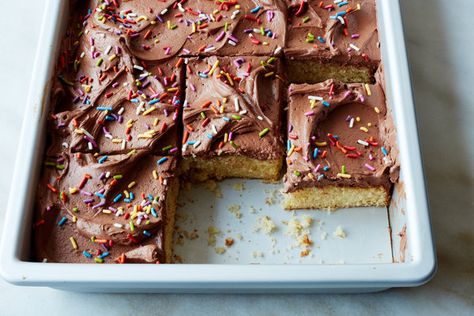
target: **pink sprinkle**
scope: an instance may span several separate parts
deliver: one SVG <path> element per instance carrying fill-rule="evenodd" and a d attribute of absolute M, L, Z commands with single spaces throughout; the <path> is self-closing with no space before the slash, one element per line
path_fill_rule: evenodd
<path fill-rule="evenodd" d="M 311 116 L 315 115 L 314 111 L 308 111 L 310 112 L 306 112 L 305 115 L 306 116 Z"/>
<path fill-rule="evenodd" d="M 373 161 L 375 159 L 372 154 L 369 154 L 369 160 Z"/>
<path fill-rule="evenodd" d="M 375 168 L 366 163 L 365 166 L 366 168 L 372 171 L 375 171 Z"/>
<path fill-rule="evenodd" d="M 358 39 L 360 36 L 360 34 L 354 34 L 350 37 L 353 39 Z"/>
<path fill-rule="evenodd" d="M 314 171 L 316 174 L 319 170 L 321 165 L 319 164 L 315 167 Z"/>
<path fill-rule="evenodd" d="M 190 87 L 193 92 L 196 92 L 196 88 L 194 84 L 193 85 L 191 82 Z"/>

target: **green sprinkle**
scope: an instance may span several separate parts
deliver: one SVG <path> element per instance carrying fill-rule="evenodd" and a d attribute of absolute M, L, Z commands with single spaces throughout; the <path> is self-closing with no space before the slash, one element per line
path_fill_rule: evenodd
<path fill-rule="evenodd" d="M 74 213 L 75 211 L 77 213 L 79 211 L 77 207 L 73 207 L 72 211 L 73 210 Z"/>
<path fill-rule="evenodd" d="M 228 22 L 225 22 L 224 29 L 225 32 L 229 31 L 228 30 Z"/>
<path fill-rule="evenodd" d="M 130 221 L 129 223 L 130 227 L 130 231 L 134 232 L 133 231 L 135 230 L 135 225 L 134 227 L 133 221 Z"/>
<path fill-rule="evenodd" d="M 263 129 L 259 134 L 260 139 L 261 138 L 265 136 L 269 131 L 269 128 L 267 128 Z"/>
<path fill-rule="evenodd" d="M 94 260 L 96 263 L 104 263 L 104 259 L 97 257 L 95 257 Z"/>
<path fill-rule="evenodd" d="M 314 41 L 315 37 L 312 33 L 308 33 L 306 38 L 306 42 L 309 43 L 315 42 Z"/>
<path fill-rule="evenodd" d="M 231 116 L 232 118 L 236 120 L 240 120 L 241 118 L 241 116 L 239 115 L 235 115 L 235 114 Z"/>
<path fill-rule="evenodd" d="M 206 117 L 206 116 L 205 112 L 201 112 L 200 114 L 203 119 L 207 118 Z"/>
<path fill-rule="evenodd" d="M 311 19 L 309 18 L 311 17 L 307 16 L 303 18 L 303 23 L 305 23 L 309 21 Z"/>
<path fill-rule="evenodd" d="M 344 174 L 346 174 L 346 166 L 344 165 L 342 165 L 341 169 L 341 173 Z"/>
<path fill-rule="evenodd" d="M 231 146 L 236 149 L 239 147 L 238 145 L 233 142 L 235 141 L 230 141 Z"/>
<path fill-rule="evenodd" d="M 118 180 L 123 178 L 123 176 L 121 175 L 114 175 L 113 178 L 114 179 Z"/>
<path fill-rule="evenodd" d="M 301 176 L 301 172 L 299 171 L 295 171 L 293 172 L 294 174 L 295 175 L 299 177 Z"/>
<path fill-rule="evenodd" d="M 97 62 L 96 64 L 98 67 L 101 66 L 102 62 L 103 62 L 103 58 L 100 58 Z"/>
<path fill-rule="evenodd" d="M 172 145 L 169 145 L 164 147 L 163 146 L 162 151 L 167 151 L 171 149 L 172 147 Z"/>
<path fill-rule="evenodd" d="M 58 164 L 54 167 L 56 167 L 56 169 L 60 170 L 64 170 L 65 169 L 65 165 L 63 164 Z"/>

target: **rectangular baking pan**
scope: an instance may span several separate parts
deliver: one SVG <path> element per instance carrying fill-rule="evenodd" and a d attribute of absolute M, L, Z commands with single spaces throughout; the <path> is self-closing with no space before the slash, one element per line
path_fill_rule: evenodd
<path fill-rule="evenodd" d="M 385 76 L 387 98 L 393 112 L 398 134 L 401 169 L 400 183 L 395 186 L 391 205 L 386 209 L 368 208 L 340 210 L 332 214 L 325 212 L 311 212 L 319 223 L 326 222 L 331 228 L 341 224 L 349 228 L 349 235 L 344 242 L 329 241 L 325 243 L 321 240 L 314 256 L 304 260 L 275 255 L 271 252 L 259 260 L 249 255 L 255 245 L 264 245 L 269 242 L 249 228 L 252 216 L 247 216 L 248 223 L 241 224 L 249 242 L 236 246 L 240 256 L 218 255 L 211 251 L 205 251 L 191 243 L 178 247 L 177 251 L 190 258 L 185 264 L 137 265 L 114 265 L 38 263 L 29 261 L 33 201 L 35 196 L 36 182 L 43 157 L 45 123 L 49 104 L 50 83 L 59 47 L 68 16 L 68 1 L 49 0 L 45 9 L 38 48 L 21 135 L 0 250 L 0 274 L 7 281 L 15 285 L 32 286 L 46 286 L 70 291 L 121 292 L 325 292 L 372 292 L 394 287 L 409 287 L 421 285 L 431 279 L 436 269 L 436 260 L 432 237 L 417 131 L 411 85 L 407 61 L 399 2 L 394 0 L 378 0 L 378 19 Z M 204 198 L 198 199 L 190 206 L 183 206 L 184 212 L 193 209 L 198 212 L 201 226 L 211 217 L 218 226 L 233 221 L 224 208 L 230 203 L 249 201 L 278 220 L 283 221 L 290 216 L 276 204 L 266 203 L 257 192 L 271 190 L 274 186 L 250 180 L 242 182 L 248 189 L 243 192 L 237 192 L 231 188 L 238 180 L 228 180 L 220 185 L 225 198 L 215 205 L 213 213 L 205 210 Z M 200 196 L 191 190 L 183 195 Z M 282 236 L 282 243 L 289 242 Z M 202 235 L 200 243 L 206 239 Z"/>

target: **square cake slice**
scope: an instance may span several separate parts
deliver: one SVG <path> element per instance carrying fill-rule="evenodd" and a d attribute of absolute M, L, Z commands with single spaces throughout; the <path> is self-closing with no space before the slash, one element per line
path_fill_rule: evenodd
<path fill-rule="evenodd" d="M 274 57 L 262 57 L 247 56 L 243 57 L 214 57 L 189 59 L 186 72 L 186 100 L 183 106 L 183 118 L 184 124 L 182 153 L 184 170 L 195 180 L 204 180 L 208 178 L 215 178 L 219 179 L 231 177 L 256 178 L 274 180 L 279 177 L 283 159 L 283 145 L 281 131 L 282 80 L 279 74 L 281 69 L 279 60 Z"/>
<path fill-rule="evenodd" d="M 34 240 L 34 253 L 38 261 L 79 263 L 160 263 L 171 262 L 173 241 L 174 221 L 179 180 L 175 177 L 177 157 L 156 155 L 143 151 L 139 151 L 135 154 L 122 154 L 106 156 L 95 156 L 91 154 L 72 154 L 62 153 L 46 158 L 45 165 L 38 187 L 37 201 L 35 207 Z"/>
<path fill-rule="evenodd" d="M 173 155 L 179 151 L 178 134 L 183 93 L 184 69 L 183 58 L 172 58 L 155 62 L 147 62 L 135 58 L 116 34 L 110 33 L 89 22 L 79 37 L 75 38 L 75 33 L 71 32 L 70 38 L 64 42 L 62 60 L 57 67 L 57 79 L 53 90 L 50 120 L 51 152 L 57 152 L 63 149 L 69 149 L 74 152 L 105 154 L 120 154 L 136 150 L 152 148 L 163 155 Z"/>
<path fill-rule="evenodd" d="M 380 57 L 375 0 L 322 1 L 310 0 L 286 0 L 288 8 L 288 18 L 287 45 L 284 51 L 287 59 L 289 81 L 295 83 L 315 83 L 330 79 L 336 79 L 345 82 L 372 82 L 374 73 L 380 62 Z"/>
<path fill-rule="evenodd" d="M 390 114 L 387 110 L 383 88 L 378 84 L 346 84 L 332 80 L 312 85 L 290 85 L 289 94 L 287 172 L 284 178 L 285 199 L 283 204 L 286 209 L 328 209 L 363 206 L 386 206 L 389 202 L 392 183 L 398 178 L 398 164 L 396 159 L 395 130 Z"/>

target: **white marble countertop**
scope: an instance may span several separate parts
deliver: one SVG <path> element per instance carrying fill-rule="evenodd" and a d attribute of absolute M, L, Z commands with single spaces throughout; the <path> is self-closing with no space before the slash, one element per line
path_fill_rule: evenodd
<path fill-rule="evenodd" d="M 217 311 L 228 314 L 265 314 L 272 315 L 289 313 L 299 315 L 319 313 L 332 314 L 348 313 L 385 315 L 405 313 L 459 315 L 474 315 L 474 309 L 474 191 L 474 130 L 472 126 L 474 117 L 474 61 L 472 57 L 474 38 L 472 34 L 472 7 L 464 0 L 441 0 L 421 1 L 401 0 L 415 92 L 419 126 L 439 261 L 439 270 L 435 278 L 425 286 L 412 289 L 396 289 L 381 293 L 365 295 L 179 295 L 79 294 L 58 291 L 46 288 L 33 288 L 13 287 L 0 280 L 0 315 L 58 314 L 81 315 L 91 311 L 102 314 L 148 314 L 155 312 L 166 314 L 208 314 Z M 28 1 L 12 1 L 2 0 L 1 5 L 3 13 L 0 22 L 0 107 L 3 113 L 0 117 L 0 130 L 4 151 L 1 156 L 0 201 L 7 199 L 26 96 L 23 91 L 34 78 L 30 78 L 44 0 Z M 0 210 L 0 227 L 3 226 L 3 206 Z"/>

